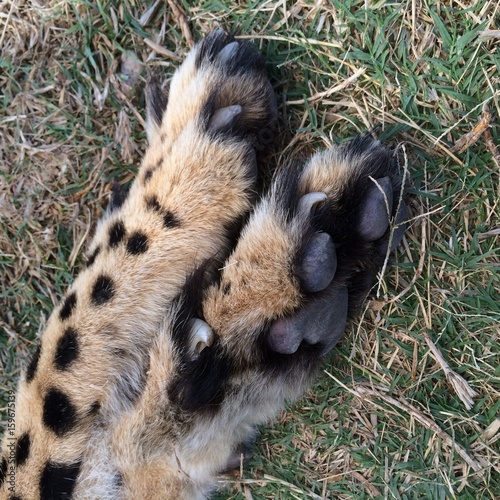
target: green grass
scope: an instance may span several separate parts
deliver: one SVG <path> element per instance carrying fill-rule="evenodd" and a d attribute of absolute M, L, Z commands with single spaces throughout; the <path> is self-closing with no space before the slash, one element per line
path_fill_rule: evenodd
<path fill-rule="evenodd" d="M 388 145 L 404 148 L 410 165 L 413 222 L 396 260 L 361 319 L 350 326 L 345 339 L 326 365 L 323 376 L 307 395 L 261 432 L 253 458 L 244 473 L 219 493 L 219 498 L 429 498 L 492 499 L 500 497 L 499 434 L 482 435 L 500 414 L 500 254 L 498 236 L 481 236 L 499 227 L 499 170 L 483 134 L 462 153 L 451 151 L 454 144 L 480 121 L 484 102 L 490 107 L 492 142 L 500 144 L 500 59 L 497 39 L 480 35 L 483 30 L 498 30 L 500 11 L 496 1 L 462 2 L 367 2 L 354 0 L 313 2 L 242 3 L 211 0 L 182 5 L 195 40 L 217 25 L 255 39 L 266 58 L 279 103 L 280 133 L 264 177 L 285 157 L 304 154 L 373 128 Z M 0 378 L 3 406 L 49 314 L 78 269 L 80 258 L 73 253 L 101 214 L 112 180 L 129 181 L 136 171 L 146 141 L 140 117 L 144 107 L 141 83 L 127 88 L 121 69 L 122 55 L 132 52 L 144 63 L 152 52 L 144 42 L 147 37 L 182 57 L 189 51 L 180 26 L 162 2 L 144 27 L 138 21 L 150 4 L 132 1 L 56 3 L 53 8 L 34 9 L 19 1 L 0 0 L 0 104 L 0 249 L 1 285 Z M 452 369 L 465 378 L 478 393 L 471 411 L 465 408 L 430 351 L 423 334 L 428 333 Z M 156 56 L 142 66 L 142 79 L 148 69 L 170 77 L 179 62 Z M 482 466 L 482 475 L 473 472 L 447 440 L 460 445 Z M 419 414 L 439 428 L 443 434 L 417 420 Z M 371 387 L 375 392 L 362 398 L 361 388 Z M 345 84 L 360 69 L 358 79 Z M 387 402 L 390 395 L 399 405 Z"/>

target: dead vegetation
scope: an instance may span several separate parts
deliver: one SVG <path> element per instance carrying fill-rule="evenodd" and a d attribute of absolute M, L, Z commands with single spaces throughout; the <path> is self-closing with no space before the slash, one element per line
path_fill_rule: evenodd
<path fill-rule="evenodd" d="M 500 497 L 499 402 L 500 253 L 499 249 L 499 100 L 498 3 L 494 1 L 385 3 L 356 1 L 260 2 L 251 5 L 235 2 L 135 2 L 131 0 L 103 3 L 0 0 L 0 248 L 2 269 L 0 335 L 0 384 L 5 394 L 11 388 L 51 310 L 77 270 L 85 240 L 106 203 L 111 181 L 127 182 L 133 177 L 144 147 L 142 86 L 148 70 L 169 77 L 192 43 L 213 27 L 222 26 L 254 39 L 265 53 L 280 103 L 281 130 L 274 164 L 292 155 L 303 154 L 375 127 L 382 140 L 406 150 L 412 181 L 412 226 L 399 252 L 397 268 L 388 268 L 364 314 L 353 326 L 312 393 L 262 434 L 250 469 L 232 481 L 232 489 L 221 492 L 221 498 L 442 498 L 496 498 Z"/>

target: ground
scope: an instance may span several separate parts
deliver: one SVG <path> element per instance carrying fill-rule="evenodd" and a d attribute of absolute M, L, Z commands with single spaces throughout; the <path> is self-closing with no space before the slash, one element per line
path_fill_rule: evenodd
<path fill-rule="evenodd" d="M 0 369 L 2 420 L 6 419 L 7 396 L 28 359 L 47 318 L 80 267 L 85 242 L 106 205 L 111 183 L 132 180 L 145 146 L 143 84 L 148 71 L 169 79 L 192 43 L 217 26 L 255 40 L 265 56 L 278 99 L 281 124 L 274 155 L 268 159 L 261 176 L 265 186 L 275 165 L 292 156 L 302 156 L 373 127 L 380 138 L 399 151 L 410 175 L 412 224 L 393 264 L 376 286 L 362 317 L 351 324 L 342 343 L 329 359 L 321 378 L 304 399 L 282 414 L 276 424 L 262 430 L 253 459 L 241 474 L 224 478 L 219 498 L 500 498 L 500 346 L 499 154 L 500 78 L 499 29 L 500 7 L 495 0 L 376 2 L 348 0 L 280 2 L 226 0 L 193 2 L 75 1 L 48 2 L 0 0 L 0 264 L 1 268 Z M 454 373 L 464 378 L 477 394 L 469 406 L 460 400 Z"/>

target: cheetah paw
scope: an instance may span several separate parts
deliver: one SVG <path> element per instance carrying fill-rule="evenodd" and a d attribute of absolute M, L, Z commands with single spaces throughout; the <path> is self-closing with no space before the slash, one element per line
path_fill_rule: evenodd
<path fill-rule="evenodd" d="M 267 148 L 272 140 L 276 117 L 276 105 L 273 90 L 266 75 L 263 59 L 251 43 L 238 40 L 220 29 L 212 32 L 191 51 L 172 79 L 168 100 L 163 93 L 156 79 L 151 79 L 147 87 L 148 135 L 151 142 L 157 135 L 169 144 L 177 139 L 189 122 L 196 120 L 200 128 L 212 136 L 228 135 L 245 138 L 257 149 Z"/>

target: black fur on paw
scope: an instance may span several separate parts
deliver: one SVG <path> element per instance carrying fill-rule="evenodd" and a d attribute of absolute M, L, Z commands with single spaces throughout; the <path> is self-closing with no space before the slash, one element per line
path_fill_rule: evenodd
<path fill-rule="evenodd" d="M 265 72 L 265 66 L 263 58 L 253 45 L 244 41 L 237 41 L 233 35 L 228 33 L 223 30 L 218 29 L 211 32 L 200 42 L 195 64 L 199 69 L 205 64 L 214 64 L 220 67 L 224 71 L 227 76 L 231 76 L 248 72 Z"/>
<path fill-rule="evenodd" d="M 230 358 L 222 349 L 218 338 L 214 339 L 213 343 L 193 356 L 192 335 L 192 324 L 193 320 L 202 318 L 201 305 L 203 292 L 214 278 L 208 270 L 209 263 L 207 261 L 189 275 L 181 291 L 173 303 L 173 308 L 175 315 L 171 331 L 171 337 L 178 356 L 178 363 L 177 376 L 172 380 L 167 389 L 169 399 L 183 411 L 191 412 L 195 411 L 212 415 L 216 413 L 225 397 L 226 385 L 232 372 Z"/>

